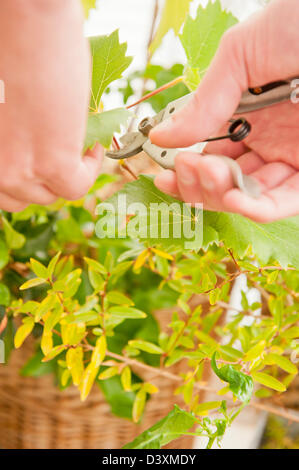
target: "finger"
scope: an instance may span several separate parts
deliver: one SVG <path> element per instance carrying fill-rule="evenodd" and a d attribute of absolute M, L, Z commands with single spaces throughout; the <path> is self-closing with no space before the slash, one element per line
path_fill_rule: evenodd
<path fill-rule="evenodd" d="M 297 173 L 295 169 L 289 165 L 285 163 L 281 162 L 272 162 L 263 165 L 257 170 L 251 173 L 251 176 L 258 180 L 260 182 L 263 191 L 271 189 L 279 186 L 286 180 Z"/>
<path fill-rule="evenodd" d="M 265 163 L 263 159 L 257 153 L 253 151 L 250 151 L 242 155 L 236 160 L 240 167 L 243 173 L 247 175 L 253 173 L 265 165 Z"/>
<path fill-rule="evenodd" d="M 7 194 L 12 197 L 18 200 L 23 201 L 28 204 L 32 204 L 47 205 L 54 203 L 58 197 L 44 185 L 39 183 L 31 182 L 25 182 L 21 185 L 17 185 L 16 187 L 11 187 L 7 188 Z"/>
<path fill-rule="evenodd" d="M 183 200 L 188 203 L 203 203 L 203 195 L 200 186 L 199 178 L 198 173 L 198 162 L 201 157 L 199 154 L 187 152 L 182 152 L 176 156 L 175 162 L 175 166 L 177 179 L 177 184 L 181 195 Z"/>
<path fill-rule="evenodd" d="M 213 142 L 207 144 L 204 149 L 203 154 L 221 155 L 225 155 L 231 158 L 235 159 L 239 157 L 249 151 L 244 142 L 240 142 L 236 143 L 229 140 L 225 140 L 221 141 L 217 141 Z M 218 135 L 222 135 L 222 131 L 220 131 Z"/>
<path fill-rule="evenodd" d="M 19 212 L 25 209 L 25 208 L 29 205 L 24 202 L 18 200 L 9 196 L 9 195 L 2 193 L 0 193 L 0 209 L 1 209 L 8 212 Z"/>
<path fill-rule="evenodd" d="M 45 177 L 47 186 L 57 195 L 66 199 L 71 200 L 79 199 L 85 195 L 93 184 L 100 172 L 103 155 L 103 148 L 97 144 L 93 150 L 88 150 L 84 156 L 72 166 L 68 163 L 64 166 L 63 162 L 60 169 L 54 169 L 54 173 Z"/>
<path fill-rule="evenodd" d="M 231 118 L 239 104 L 242 93 L 248 88 L 246 65 L 244 58 L 244 28 L 244 24 L 233 27 L 224 35 L 219 48 L 213 61 L 200 85 L 186 106 L 170 119 L 164 121 L 150 132 L 150 138 L 153 143 L 162 147 L 185 147 L 204 140 L 213 135 Z"/>
<path fill-rule="evenodd" d="M 299 184 L 299 175 L 297 173 L 285 181 L 282 185 L 270 190 L 258 199 L 252 199 L 240 191 L 235 189 L 227 192 L 224 197 L 224 204 L 227 211 L 239 213 L 254 220 L 254 221 L 262 223 L 267 223 L 284 218 L 294 216 L 299 213 L 299 196 L 298 192 Z"/>
<path fill-rule="evenodd" d="M 161 191 L 172 196 L 172 197 L 180 199 L 181 197 L 177 183 L 177 178 L 175 172 L 171 170 L 164 170 L 156 176 L 154 182 L 157 188 Z"/>

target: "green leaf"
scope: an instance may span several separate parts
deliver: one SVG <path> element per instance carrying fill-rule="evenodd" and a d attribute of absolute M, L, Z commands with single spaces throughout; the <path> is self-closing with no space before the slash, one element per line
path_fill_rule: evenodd
<path fill-rule="evenodd" d="M 47 270 L 47 277 L 51 279 L 52 279 L 53 274 L 57 263 L 61 254 L 61 252 L 58 252 L 51 260 L 48 265 Z"/>
<path fill-rule="evenodd" d="M 285 371 L 291 374 L 297 374 L 297 367 L 290 360 L 283 356 L 276 354 L 272 353 L 268 353 L 265 357 L 263 362 L 267 365 L 275 365 L 275 364 Z"/>
<path fill-rule="evenodd" d="M 89 268 L 88 272 L 89 280 L 92 286 L 95 290 L 95 291 L 99 291 L 102 290 L 103 286 L 104 286 L 105 282 L 102 276 L 97 272 L 90 268 Z"/>
<path fill-rule="evenodd" d="M 85 18 L 87 19 L 89 15 L 90 10 L 96 8 L 96 4 L 97 0 L 81 0 L 83 6 L 84 14 Z"/>
<path fill-rule="evenodd" d="M 20 290 L 23 290 L 31 288 L 47 282 L 45 279 L 40 278 L 36 277 L 36 278 L 31 279 L 27 281 L 23 284 L 20 286 Z"/>
<path fill-rule="evenodd" d="M 134 441 L 124 446 L 124 449 L 159 449 L 169 443 L 173 440 L 188 432 L 189 429 L 195 424 L 196 420 L 193 414 L 182 410 L 177 406 L 175 405 L 174 409 L 164 418 L 138 436 Z"/>
<path fill-rule="evenodd" d="M 272 259 L 280 263 L 281 266 L 286 267 L 289 265 L 299 268 L 298 234 L 299 230 L 299 217 L 295 217 L 278 221 L 270 224 L 259 224 L 237 214 L 219 213 L 208 211 L 203 215 L 204 231 L 210 226 L 218 233 L 219 241 L 223 241 L 227 248 L 231 248 L 237 257 L 242 258 L 250 246 L 261 263 L 265 264 Z"/>
<path fill-rule="evenodd" d="M 209 2 L 206 8 L 199 6 L 195 20 L 190 16 L 188 16 L 182 33 L 180 39 L 186 53 L 188 64 L 185 71 L 186 83 L 191 89 L 195 89 L 199 83 L 200 78 L 202 77 L 208 67 L 216 52 L 221 38 L 225 31 L 235 24 L 239 21 L 230 13 L 223 10 L 219 0 L 213 3 Z"/>
<path fill-rule="evenodd" d="M 108 312 L 114 316 L 120 317 L 128 319 L 132 319 L 145 318 L 146 314 L 140 310 L 130 307 L 114 306 L 116 307 L 113 307 L 109 308 Z"/>
<path fill-rule="evenodd" d="M 127 45 L 124 43 L 120 45 L 118 31 L 114 31 L 111 35 L 94 37 L 89 38 L 92 58 L 92 77 L 91 98 L 90 107 L 93 112 L 97 111 L 103 93 L 110 83 L 115 80 L 121 78 L 122 74 L 130 64 L 133 58 L 126 56 Z"/>
<path fill-rule="evenodd" d="M 105 112 L 99 113 L 89 113 L 88 117 L 87 128 L 85 139 L 84 147 L 83 152 L 90 148 L 92 149 L 96 143 L 100 143 L 102 145 L 106 148 L 110 148 L 114 134 L 121 131 L 121 126 L 126 126 L 131 115 L 129 111 L 124 108 L 117 108 Z"/>
<path fill-rule="evenodd" d="M 137 349 L 153 354 L 163 354 L 163 350 L 158 346 L 152 343 L 146 341 L 140 340 L 130 340 L 129 343 L 130 346 L 136 349 Z"/>
<path fill-rule="evenodd" d="M 149 240 L 152 245 L 159 245 L 162 249 L 169 250 L 170 245 L 182 248 L 189 247 L 188 243 L 192 243 L 192 248 L 197 249 L 202 246 L 201 233 L 202 226 L 200 218 L 201 210 L 197 215 L 197 219 L 195 222 L 195 214 L 193 209 L 179 201 L 174 199 L 158 190 L 154 185 L 152 177 L 141 175 L 138 180 L 127 184 L 115 195 L 106 201 L 111 204 L 115 210 L 114 216 L 116 223 L 119 219 L 122 221 L 130 209 L 134 203 L 143 204 L 145 208 L 151 208 L 144 213 L 141 213 L 131 219 L 128 223 L 126 227 L 129 234 L 136 228 L 136 237 L 142 240 Z M 97 221 L 96 230 L 97 234 L 101 237 L 105 236 L 102 232 L 101 218 Z M 119 197 L 126 196 L 126 207 L 122 207 L 120 212 Z M 103 220 L 107 216 L 103 215 Z M 100 210 L 101 204 L 98 207 Z"/>
<path fill-rule="evenodd" d="M 274 318 L 275 324 L 280 328 L 282 320 L 284 308 L 284 303 L 282 298 L 278 298 L 271 296 L 270 297 L 268 303 L 269 309 Z"/>
<path fill-rule="evenodd" d="M 43 264 L 36 260 L 32 258 L 30 260 L 31 270 L 35 273 L 37 277 L 45 279 L 49 278 L 48 277 L 48 271 L 46 267 Z"/>
<path fill-rule="evenodd" d="M 253 382 L 251 377 L 239 371 L 231 365 L 225 365 L 220 368 L 217 367 L 216 360 L 216 351 L 212 357 L 211 362 L 211 366 L 216 375 L 222 380 L 229 383 L 229 387 L 236 397 L 240 399 L 243 402 L 248 403 L 251 397 L 253 389 Z"/>
<path fill-rule="evenodd" d="M 4 232 L 7 244 L 11 249 L 19 249 L 25 244 L 26 240 L 26 238 L 21 233 L 17 232 L 7 220 L 5 217 L 2 217 Z"/>
<path fill-rule="evenodd" d="M 107 293 L 107 298 L 110 303 L 127 306 L 131 306 L 134 305 L 134 302 L 129 298 L 125 295 L 120 292 L 116 291 L 111 291 Z"/>
<path fill-rule="evenodd" d="M 80 313 L 76 313 L 68 315 L 65 319 L 65 321 L 69 324 L 79 324 L 83 322 L 85 323 L 96 320 L 99 318 L 99 314 L 97 312 L 93 311 L 89 311 L 89 312 Z"/>
<path fill-rule="evenodd" d="M 213 401 L 215 402 L 210 402 L 202 403 L 196 406 L 195 413 L 199 416 L 203 416 L 207 415 L 209 411 L 216 409 L 220 407 L 222 402 L 220 401 Z"/>
<path fill-rule="evenodd" d="M 232 249 L 236 257 L 243 258 L 250 247 L 262 265 L 274 259 L 284 267 L 291 265 L 299 269 L 298 233 L 299 229 L 299 216 L 274 222 L 270 224 L 259 224 L 237 214 L 204 211 L 202 224 L 204 242 L 208 239 L 206 246 L 214 242 L 218 243 L 223 242 L 227 248 Z M 146 220 L 140 216 L 140 221 L 147 224 L 147 234 L 138 233 L 139 240 L 147 240 L 154 245 L 160 245 L 169 250 L 169 245 L 186 249 L 185 243 L 189 241 L 183 235 L 179 238 L 173 238 L 173 227 L 188 220 L 188 216 L 183 217 L 182 202 L 162 193 L 155 187 L 152 177 L 142 175 L 138 180 L 128 184 L 116 195 L 107 200 L 115 208 L 116 218 L 118 214 L 118 195 L 126 195 L 127 207 L 132 203 L 142 203 L 147 208 L 152 207 L 151 215 L 161 217 L 161 213 L 164 214 L 164 220 L 158 219 L 159 236 L 151 236 L 150 230 L 151 226 L 150 220 Z M 165 203 L 170 206 L 173 202 L 179 204 L 180 209 L 168 221 L 168 209 L 159 211 L 157 206 L 161 203 Z M 202 244 L 200 239 L 194 243 L 193 249 L 201 248 Z M 162 230 L 169 231 L 169 237 L 161 238 Z M 154 202 L 155 206 L 149 206 Z M 120 218 L 124 215 L 119 213 Z M 192 216 L 190 211 L 190 219 Z"/>
<path fill-rule="evenodd" d="M 10 304 L 11 295 L 10 292 L 9 288 L 4 284 L 2 283 L 0 283 L 0 305 L 7 306 Z"/>
<path fill-rule="evenodd" d="M 177 36 L 189 10 L 191 0 L 165 0 L 165 4 L 163 10 L 161 19 L 159 25 L 152 42 L 150 45 L 149 50 L 150 55 L 152 55 L 160 45 L 164 37 L 171 28 Z"/>
<path fill-rule="evenodd" d="M 3 269 L 7 264 L 9 260 L 9 252 L 8 247 L 5 241 L 0 238 L 0 269 Z"/>
<path fill-rule="evenodd" d="M 105 276 L 107 275 L 107 270 L 104 265 L 95 260 L 90 258 L 84 257 L 84 259 L 90 268 L 99 273 Z"/>
<path fill-rule="evenodd" d="M 279 392 L 284 392 L 286 389 L 285 385 L 281 382 L 275 378 L 265 373 L 259 372 L 253 372 L 252 374 L 252 378 L 257 382 L 265 386 L 275 390 Z"/>

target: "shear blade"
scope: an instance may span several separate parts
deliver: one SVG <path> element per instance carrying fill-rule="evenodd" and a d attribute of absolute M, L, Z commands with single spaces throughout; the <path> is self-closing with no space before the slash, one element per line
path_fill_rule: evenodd
<path fill-rule="evenodd" d="M 124 148 L 114 151 L 106 152 L 106 156 L 113 159 L 124 159 L 136 155 L 142 151 L 143 144 L 146 142 L 147 138 L 137 131 L 133 133 L 129 133 L 125 135 L 121 138 L 121 142 L 124 144 Z"/>

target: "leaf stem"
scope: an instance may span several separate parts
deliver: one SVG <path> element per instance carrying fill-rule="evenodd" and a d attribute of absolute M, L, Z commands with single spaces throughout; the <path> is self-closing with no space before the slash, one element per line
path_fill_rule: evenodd
<path fill-rule="evenodd" d="M 129 109 L 147 100 L 153 96 L 178 84 L 182 82 L 184 77 L 182 76 L 180 77 L 178 77 L 170 82 L 167 83 L 149 93 L 145 95 L 141 98 L 132 104 L 129 105 L 125 108 Z"/>

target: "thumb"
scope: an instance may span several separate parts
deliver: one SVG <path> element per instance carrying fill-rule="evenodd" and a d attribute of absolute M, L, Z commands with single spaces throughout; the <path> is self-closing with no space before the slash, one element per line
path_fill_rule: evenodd
<path fill-rule="evenodd" d="M 150 136 L 152 143 L 162 147 L 186 147 L 206 139 L 217 132 L 223 125 L 227 121 L 231 118 L 239 104 L 243 92 L 248 88 L 245 53 L 242 46 L 244 37 L 246 37 L 245 24 L 240 24 L 230 29 L 223 37 L 216 55 L 199 87 L 186 106 L 175 114 L 172 118 L 162 122 L 151 131 Z"/>

